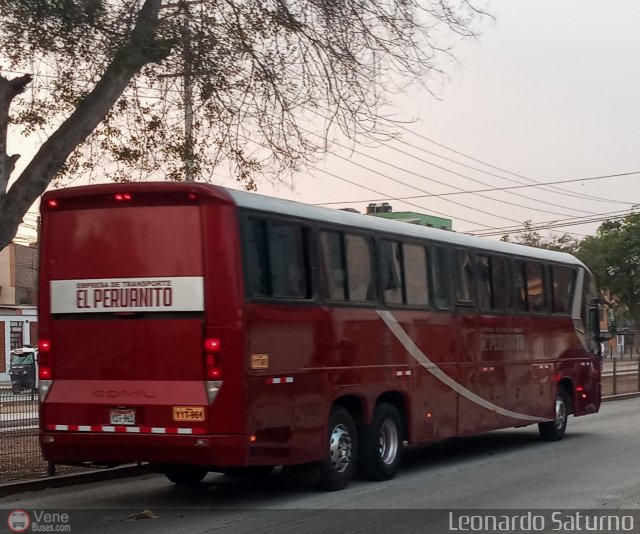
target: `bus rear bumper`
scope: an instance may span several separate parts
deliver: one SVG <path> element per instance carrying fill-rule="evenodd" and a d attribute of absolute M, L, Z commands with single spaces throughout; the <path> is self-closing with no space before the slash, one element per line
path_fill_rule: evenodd
<path fill-rule="evenodd" d="M 245 435 L 156 435 L 85 433 L 50 431 L 41 431 L 40 436 L 40 443 L 45 460 L 56 463 L 73 463 L 116 464 L 140 462 L 186 464 L 209 466 L 241 466 L 247 463 L 247 441 Z"/>

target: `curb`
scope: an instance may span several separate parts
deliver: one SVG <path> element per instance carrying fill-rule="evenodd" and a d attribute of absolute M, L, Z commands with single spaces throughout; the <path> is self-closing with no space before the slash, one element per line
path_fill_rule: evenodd
<path fill-rule="evenodd" d="M 629 399 L 633 398 L 640 397 L 640 392 L 634 392 L 630 393 L 626 393 L 608 396 L 606 397 L 602 397 L 601 402 L 608 402 L 612 401 Z"/>
<path fill-rule="evenodd" d="M 121 478 L 137 476 L 147 473 L 152 472 L 148 465 L 128 465 L 124 466 L 101 470 L 97 470 L 85 473 L 77 473 L 53 476 L 8 483 L 0 485 L 0 498 L 27 491 L 36 491 L 53 488 L 70 486 L 78 484 L 83 484 L 95 482 L 99 482 Z"/>

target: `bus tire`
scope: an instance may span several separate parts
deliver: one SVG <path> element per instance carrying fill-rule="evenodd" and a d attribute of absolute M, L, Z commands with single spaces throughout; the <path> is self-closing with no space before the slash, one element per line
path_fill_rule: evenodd
<path fill-rule="evenodd" d="M 361 428 L 359 439 L 360 448 L 358 461 L 360 473 L 369 480 L 380 481 L 392 479 L 397 473 L 402 461 L 403 451 L 403 428 L 401 418 L 396 408 L 392 404 L 382 403 L 375 410 L 372 423 Z"/>
<path fill-rule="evenodd" d="M 329 420 L 327 442 L 327 456 L 320 464 L 319 469 L 318 486 L 322 489 L 328 491 L 336 491 L 346 488 L 353 478 L 357 465 L 357 456 L 358 448 L 356 427 L 353 418 L 347 409 L 341 406 L 335 406 L 332 410 Z"/>
<path fill-rule="evenodd" d="M 541 423 L 538 424 L 539 432 L 540 436 L 543 441 L 557 441 L 562 440 L 566 432 L 567 424 L 571 406 L 568 393 L 564 388 L 560 388 L 556 397 L 554 410 L 555 416 L 554 420 Z"/>
<path fill-rule="evenodd" d="M 205 468 L 197 466 L 181 465 L 166 465 L 161 467 L 161 471 L 167 478 L 171 482 L 179 486 L 194 486 L 199 484 L 207 474 L 208 470 Z"/>

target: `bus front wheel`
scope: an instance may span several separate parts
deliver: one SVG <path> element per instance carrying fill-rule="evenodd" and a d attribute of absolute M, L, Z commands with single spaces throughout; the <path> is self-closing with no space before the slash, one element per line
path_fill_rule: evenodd
<path fill-rule="evenodd" d="M 540 436 L 543 441 L 558 441 L 562 439 L 566 432 L 568 418 L 571 408 L 569 397 L 565 389 L 561 388 L 558 392 L 555 403 L 555 413 L 554 420 L 541 423 L 538 424 Z"/>
<path fill-rule="evenodd" d="M 356 469 L 358 448 L 356 427 L 352 417 L 348 410 L 341 406 L 337 406 L 332 409 L 329 420 L 327 447 L 327 456 L 320 464 L 318 484 L 320 488 L 329 491 L 334 491 L 346 488 L 352 480 Z"/>

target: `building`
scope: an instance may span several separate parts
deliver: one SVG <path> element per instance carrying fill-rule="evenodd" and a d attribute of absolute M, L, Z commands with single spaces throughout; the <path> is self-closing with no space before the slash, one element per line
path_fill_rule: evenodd
<path fill-rule="evenodd" d="M 0 382 L 9 381 L 10 351 L 24 345 L 37 345 L 38 335 L 37 310 L 35 306 L 37 299 L 37 273 L 38 251 L 37 246 L 25 246 L 13 243 L 0 252 Z"/>
<path fill-rule="evenodd" d="M 367 215 L 369 215 L 396 220 L 403 222 L 447 230 L 452 230 L 452 220 L 419 213 L 406 211 L 402 212 L 393 212 L 392 207 L 389 203 L 385 202 L 381 204 L 372 203 L 367 206 Z"/>
<path fill-rule="evenodd" d="M 12 243 L 0 252 L 0 305 L 35 305 L 37 301 L 37 273 L 38 251 L 37 246 L 26 246 Z"/>

